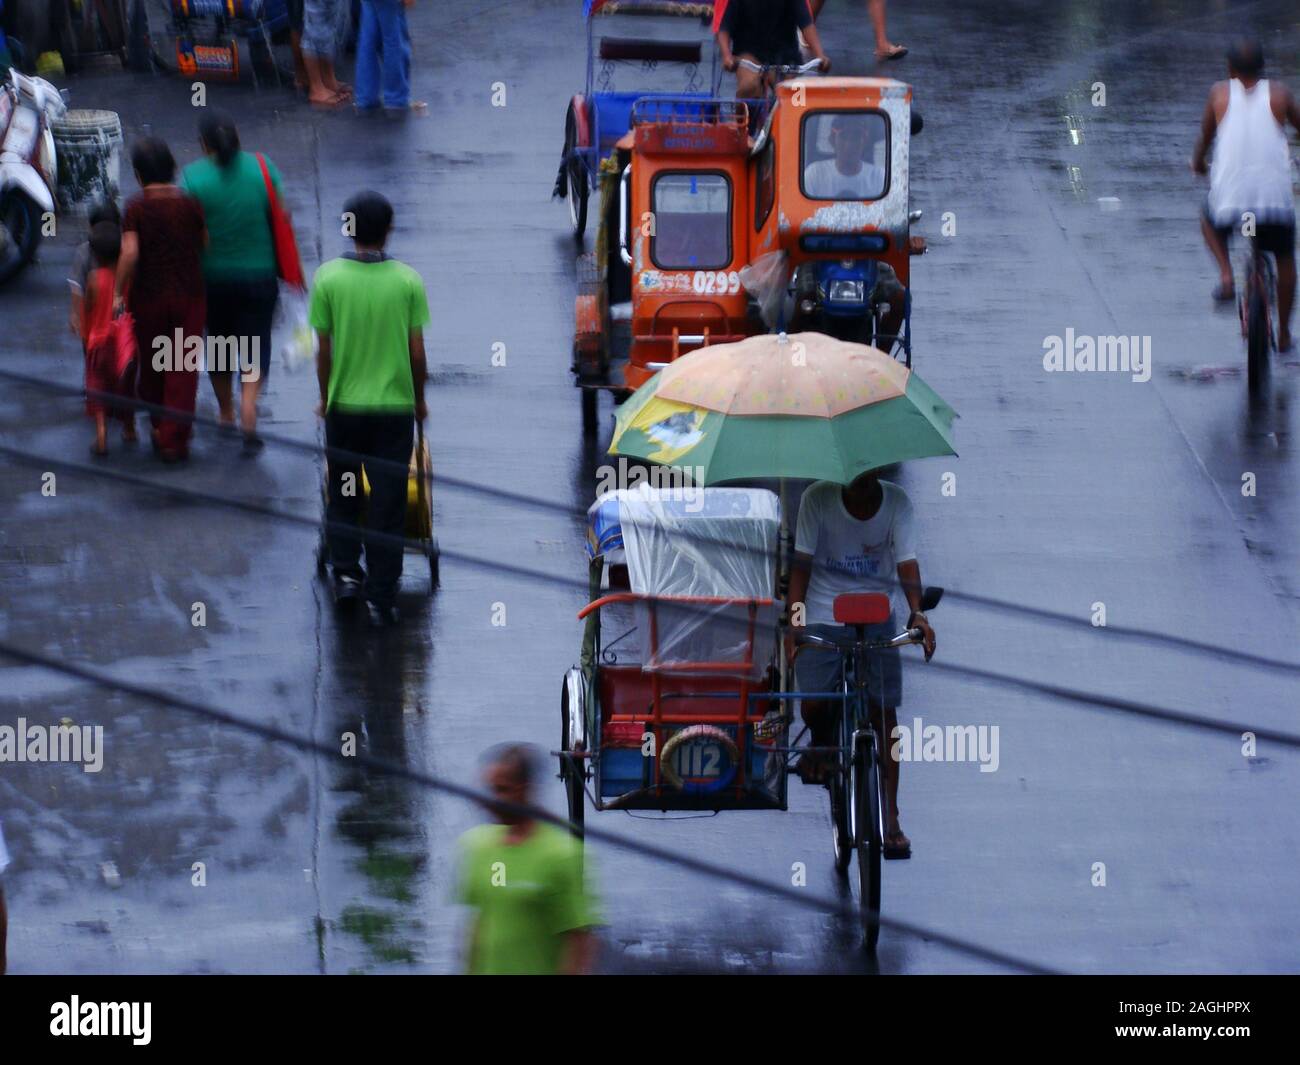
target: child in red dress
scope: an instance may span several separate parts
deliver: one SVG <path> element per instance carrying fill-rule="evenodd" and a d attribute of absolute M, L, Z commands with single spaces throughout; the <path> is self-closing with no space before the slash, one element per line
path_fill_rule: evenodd
<path fill-rule="evenodd" d="M 114 287 L 121 242 L 120 229 L 114 222 L 100 222 L 92 227 L 89 241 L 93 266 L 88 274 L 81 302 L 81 334 L 85 356 L 84 385 L 87 391 L 86 413 L 95 420 L 96 436 L 90 451 L 98 458 L 107 455 L 107 420 L 111 416 L 123 419 L 123 440 L 130 443 L 136 439 L 134 412 L 128 408 L 110 408 L 101 397 L 90 393 L 117 393 L 121 387 L 115 371 L 114 312 Z"/>

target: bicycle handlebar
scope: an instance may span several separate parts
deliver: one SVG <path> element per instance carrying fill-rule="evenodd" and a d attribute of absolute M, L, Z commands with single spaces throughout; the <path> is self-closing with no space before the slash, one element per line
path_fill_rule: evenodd
<path fill-rule="evenodd" d="M 814 58 L 806 63 L 798 65 L 786 64 L 759 64 L 747 59 L 738 59 L 737 65 L 760 75 L 775 72 L 782 76 L 797 76 L 810 73 L 821 68 L 822 59 Z"/>
<path fill-rule="evenodd" d="M 917 626 L 905 630 L 886 640 L 868 640 L 862 645 L 868 650 L 880 650 L 922 643 L 924 639 L 923 631 Z M 841 653 L 851 648 L 824 637 L 806 633 L 796 635 L 796 647 L 792 660 L 804 649 L 811 646 L 820 646 Z"/>

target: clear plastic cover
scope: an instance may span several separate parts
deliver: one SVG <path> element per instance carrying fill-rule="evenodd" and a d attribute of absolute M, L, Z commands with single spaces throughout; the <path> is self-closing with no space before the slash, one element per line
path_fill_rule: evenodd
<path fill-rule="evenodd" d="M 777 496 L 768 490 L 743 488 L 657 489 L 644 486 L 616 492 L 632 591 L 655 599 L 686 597 L 772 599 L 774 591 L 780 513 Z M 746 604 L 672 603 L 638 604 L 638 632 L 645 669 L 707 663 L 716 665 L 710 672 L 762 676 L 775 649 L 777 604 L 759 605 L 752 613 Z"/>
<path fill-rule="evenodd" d="M 782 326 L 783 305 L 787 295 L 791 272 L 788 254 L 783 249 L 762 254 L 739 271 L 739 280 L 747 292 L 754 297 L 765 325 L 771 330 Z"/>

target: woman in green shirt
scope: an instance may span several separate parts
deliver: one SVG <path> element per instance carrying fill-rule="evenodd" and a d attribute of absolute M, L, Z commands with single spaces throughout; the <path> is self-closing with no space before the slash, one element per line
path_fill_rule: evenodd
<path fill-rule="evenodd" d="M 184 169 L 180 186 L 200 203 L 208 222 L 209 242 L 203 258 L 210 354 L 214 352 L 214 337 L 224 341 L 219 350 L 239 353 L 240 397 L 240 422 L 244 435 L 246 455 L 256 454 L 262 443 L 256 434 L 257 398 L 270 370 L 272 320 L 278 298 L 277 264 L 269 213 L 270 199 L 258 156 L 241 150 L 238 133 L 232 118 L 220 112 L 206 112 L 199 124 L 200 143 L 206 156 Z M 219 405 L 221 423 L 234 427 L 233 370 L 228 366 L 209 366 L 209 376 Z M 282 197 L 280 177 L 272 163 L 264 160 L 278 199 Z"/>

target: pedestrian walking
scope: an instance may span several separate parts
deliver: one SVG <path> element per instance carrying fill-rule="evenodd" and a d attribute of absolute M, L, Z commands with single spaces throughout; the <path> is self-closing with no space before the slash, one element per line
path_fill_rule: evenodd
<path fill-rule="evenodd" d="M 582 844 L 566 830 L 540 821 L 517 809 L 530 803 L 539 757 L 527 745 L 505 744 L 488 753 L 483 781 L 493 797 L 516 808 L 491 806 L 496 823 L 477 826 L 460 837 L 459 901 L 474 909 L 467 945 L 467 969 L 473 975 L 548 975 L 589 973 L 594 961 L 596 942 L 592 930 L 599 922 L 596 905 L 587 885 Z"/>
<path fill-rule="evenodd" d="M 362 0 L 356 63 L 356 106 L 360 111 L 377 110 L 381 104 L 389 112 L 403 112 L 422 105 L 412 103 L 410 92 L 410 70 L 411 46 L 406 10 L 415 0 Z"/>
<path fill-rule="evenodd" d="M 132 162 L 141 191 L 128 201 L 123 219 L 122 245 L 116 276 L 117 301 L 133 314 L 139 355 L 138 395 L 141 400 L 189 415 L 194 413 L 198 371 L 188 354 L 196 346 L 202 351 L 205 317 L 201 256 L 207 238 L 202 206 L 175 186 L 176 164 L 168 145 L 158 138 L 145 137 L 132 150 Z M 192 421 L 151 412 L 153 446 L 163 462 L 179 462 L 187 458 Z"/>
<path fill-rule="evenodd" d="M 129 408 L 111 408 L 101 397 L 90 393 L 117 393 L 121 383 L 115 370 L 116 350 L 113 326 L 115 279 L 121 244 L 121 231 L 114 222 L 104 221 L 92 227 L 89 241 L 94 265 L 87 277 L 81 302 L 84 367 L 84 386 L 87 391 L 86 412 L 95 422 L 95 439 L 91 449 L 93 456 L 102 457 L 108 455 L 107 426 L 109 417 L 115 417 L 123 423 L 123 441 L 131 443 L 137 441 L 134 411 Z"/>
<path fill-rule="evenodd" d="M 422 329 L 429 321 L 427 298 L 419 273 L 384 253 L 394 219 L 392 205 L 378 192 L 364 191 L 351 198 L 344 207 L 344 219 L 353 226 L 354 252 L 321 265 L 313 280 L 308 320 L 320 339 L 316 363 L 327 446 L 387 461 L 366 469 L 370 497 L 365 501 L 366 528 L 393 537 L 404 536 L 407 496 L 407 465 L 412 453 L 415 420 L 427 417 L 424 394 L 427 373 Z M 362 500 L 362 461 L 328 458 L 327 545 L 338 605 L 353 605 L 364 595 L 376 624 L 391 625 L 398 620 L 395 601 L 402 570 L 402 544 L 365 542 L 366 572 L 361 563 L 363 540 L 356 534 L 339 533 L 337 524 L 359 530 Z"/>
<path fill-rule="evenodd" d="M 300 45 L 308 79 L 308 100 L 316 109 L 333 110 L 344 106 L 352 95 L 352 87 L 336 80 L 335 63 L 344 46 L 350 26 L 351 10 L 349 0 L 303 0 L 303 19 Z"/>
<path fill-rule="evenodd" d="M 92 203 L 87 212 L 87 238 L 75 250 L 68 280 L 70 295 L 69 327 L 73 333 L 81 337 L 83 320 L 82 301 L 88 278 L 95 266 L 89 240 L 89 232 L 101 222 L 111 222 L 121 228 L 121 213 L 115 201 L 110 198 L 101 198 Z"/>
<path fill-rule="evenodd" d="M 872 24 L 875 40 L 875 55 L 877 60 L 883 62 L 902 58 L 909 52 L 907 47 L 889 42 L 886 25 L 887 15 L 886 0 L 867 0 L 868 15 Z M 827 0 L 808 0 L 814 20 L 818 17 Z"/>
<path fill-rule="evenodd" d="M 207 111 L 199 122 L 199 139 L 205 157 L 187 166 L 182 175 L 180 186 L 201 204 L 209 238 L 202 258 L 209 344 L 218 338 L 224 351 L 241 350 L 251 365 L 207 367 L 223 425 L 234 427 L 234 381 L 240 378 L 240 423 L 244 436 L 244 454 L 253 455 L 263 446 L 257 434 L 257 401 L 270 372 L 272 323 L 279 293 L 276 253 L 270 221 L 271 189 L 283 203 L 281 175 L 269 159 L 242 150 L 236 124 L 227 113 Z"/>

